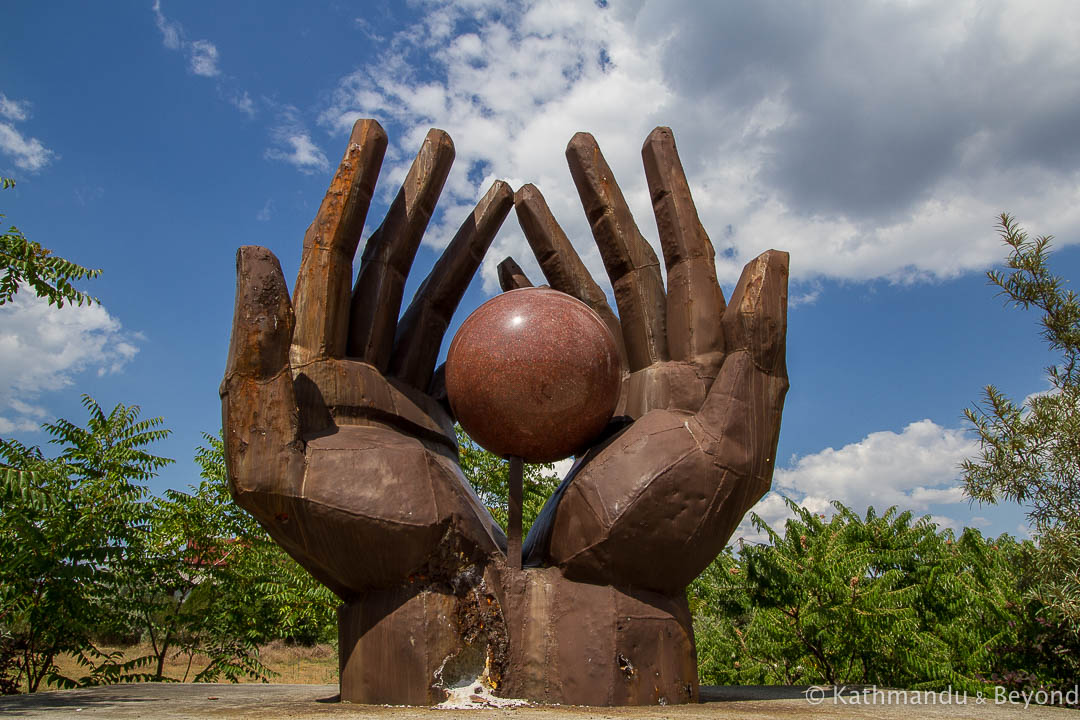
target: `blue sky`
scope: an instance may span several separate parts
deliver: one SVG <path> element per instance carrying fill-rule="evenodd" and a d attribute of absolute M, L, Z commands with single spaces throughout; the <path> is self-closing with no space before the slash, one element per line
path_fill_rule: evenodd
<path fill-rule="evenodd" d="M 957 463 L 976 449 L 961 413 L 993 382 L 1017 400 L 1048 387 L 1043 370 L 1054 358 L 1043 348 L 1034 315 L 1003 307 L 983 273 L 1005 256 L 993 227 L 998 212 L 1012 211 L 1030 232 L 1056 235 L 1055 270 L 1071 278 L 1080 265 L 1080 119 L 1080 11 L 1070 2 L 699 3 L 688 0 L 618 2 L 304 3 L 162 3 L 14 3 L 4 6 L 5 63 L 0 68 L 0 174 L 18 179 L 18 188 L 0 193 L 0 211 L 38 243 L 105 273 L 85 286 L 103 305 L 54 311 L 27 294 L 0 309 L 0 435 L 45 444 L 39 423 L 62 416 L 81 423 L 80 393 L 91 393 L 102 405 L 139 404 L 145 416 L 163 416 L 173 435 L 156 450 L 178 461 L 152 484 L 156 490 L 195 482 L 193 448 L 220 424 L 217 388 L 223 370 L 232 310 L 235 248 L 243 244 L 265 245 L 277 254 L 290 281 L 298 268 L 301 242 L 356 117 L 376 117 L 392 138 L 365 235 L 376 225 L 428 127 L 442 127 L 454 138 L 458 158 L 414 268 L 413 288 L 492 179 L 536 183 L 599 281 L 604 275 L 562 155 L 566 143 L 578 129 L 595 134 L 648 239 L 656 239 L 640 159 L 640 144 L 656 124 L 673 127 L 700 213 L 718 251 L 718 277 L 729 290 L 744 262 L 770 246 L 791 252 L 790 382 L 774 488 L 817 510 L 835 498 L 857 507 L 899 505 L 951 526 L 1018 533 L 1024 521 L 1020 509 L 969 506 L 958 489 Z M 496 289 L 495 263 L 512 253 L 535 280 L 541 277 L 511 214 L 457 315 L 457 323 Z M 785 516 L 774 492 L 758 508 L 772 522 Z"/>

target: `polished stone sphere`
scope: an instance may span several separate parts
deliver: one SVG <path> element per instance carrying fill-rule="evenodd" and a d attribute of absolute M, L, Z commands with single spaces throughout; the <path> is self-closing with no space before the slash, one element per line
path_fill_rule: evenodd
<path fill-rule="evenodd" d="M 531 463 L 560 460 L 586 447 L 604 428 L 614 412 L 620 391 L 621 369 L 614 337 L 597 314 L 585 304 L 567 294 L 548 288 L 525 288 L 502 293 L 481 306 L 464 321 L 450 345 L 445 368 L 447 396 L 458 421 L 473 440 L 492 453 L 503 457 L 518 456 Z"/>

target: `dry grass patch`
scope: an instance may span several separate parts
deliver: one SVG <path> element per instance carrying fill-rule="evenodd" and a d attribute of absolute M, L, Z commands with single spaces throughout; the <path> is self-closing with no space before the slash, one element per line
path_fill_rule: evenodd
<path fill-rule="evenodd" d="M 288 684 L 332 684 L 338 682 L 338 657 L 337 648 L 328 644 L 321 644 L 309 647 L 290 645 L 278 640 L 261 647 L 259 655 L 261 662 L 277 674 L 270 677 L 270 682 Z M 208 658 L 197 653 L 192 659 L 183 654 L 170 654 L 164 665 L 164 675 L 172 680 L 189 681 L 208 664 Z M 57 663 L 63 675 L 78 678 L 85 674 L 85 669 L 78 666 L 73 657 L 65 655 L 58 658 Z M 122 650 L 125 661 L 150 654 L 150 647 L 144 644 L 120 648 L 110 647 L 102 649 L 106 652 Z M 41 690 L 56 689 L 43 683 Z M 153 671 L 152 666 L 143 671 Z"/>

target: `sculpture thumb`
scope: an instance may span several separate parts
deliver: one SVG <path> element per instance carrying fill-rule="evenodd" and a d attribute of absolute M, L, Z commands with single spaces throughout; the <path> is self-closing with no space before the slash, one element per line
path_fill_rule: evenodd
<path fill-rule="evenodd" d="M 303 447 L 300 435 L 297 408 L 288 361 L 294 318 L 286 284 L 277 258 L 266 248 L 245 245 L 237 253 L 237 292 L 226 373 L 221 389 L 225 451 L 230 487 L 235 500 L 266 524 L 287 511 L 285 498 L 293 495 L 303 472 Z"/>
<path fill-rule="evenodd" d="M 730 353 L 748 349 L 757 368 L 771 375 L 786 377 L 785 349 L 786 345 L 788 274 L 789 254 L 783 251 L 769 250 L 750 261 L 745 267 L 729 301 L 722 320 L 726 352 Z"/>
<path fill-rule="evenodd" d="M 733 517 L 740 518 L 770 487 L 779 435 L 784 399 L 789 386 L 785 359 L 787 310 L 788 253 L 769 250 L 748 263 L 734 291 L 722 321 L 727 353 L 717 378 L 711 387 L 697 418 L 718 443 L 717 453 L 742 479 L 734 491 L 730 504 L 739 510 Z"/>

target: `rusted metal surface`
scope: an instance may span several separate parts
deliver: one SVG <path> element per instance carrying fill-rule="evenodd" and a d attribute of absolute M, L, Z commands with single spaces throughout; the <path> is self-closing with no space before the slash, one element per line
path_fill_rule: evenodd
<path fill-rule="evenodd" d="M 445 131 L 432 129 L 428 134 L 384 220 L 368 240 L 364 249 L 361 266 L 352 294 L 348 354 L 371 364 L 383 372 L 387 371 L 393 347 L 405 281 L 455 156 L 453 142 Z"/>
<path fill-rule="evenodd" d="M 508 615 L 519 620 L 508 624 L 510 639 L 510 668 L 505 689 L 506 696 L 527 698 L 542 702 L 587 705 L 679 704 L 698 700 L 697 668 L 689 613 L 684 595 L 672 596 L 568 580 L 558 568 L 529 569 L 512 577 L 507 594 Z"/>
<path fill-rule="evenodd" d="M 571 171 L 615 291 L 616 317 L 534 186 L 523 187 L 513 199 L 519 219 L 550 285 L 592 306 L 614 334 L 623 368 L 615 421 L 580 456 L 562 490 L 545 511 L 547 532 L 524 541 L 539 567 L 521 568 L 519 550 L 508 561 L 506 537 L 461 474 L 443 372 L 432 369 L 451 315 L 509 209 L 510 188 L 497 182 L 466 220 L 399 323 L 404 282 L 454 156 L 448 135 L 432 130 L 386 218 L 367 243 L 350 303 L 351 264 L 387 140 L 379 124 L 366 119 L 355 126 L 345 156 L 305 240 L 295 296 L 291 302 L 278 260 L 266 248 L 241 247 L 237 261 L 237 295 L 227 369 L 221 389 L 227 465 L 232 494 L 296 560 L 340 596 L 341 698 L 350 702 L 431 704 L 441 701 L 456 683 L 478 682 L 504 696 L 570 704 L 614 705 L 689 702 L 697 698 L 696 658 L 685 587 L 720 551 L 744 513 L 769 487 L 787 382 L 785 360 L 787 253 L 768 251 L 748 264 L 727 305 L 716 282 L 712 246 L 696 215 L 670 130 L 659 128 L 646 140 L 643 156 L 668 276 L 665 289 L 655 254 L 643 239 L 594 138 L 576 135 L 567 150 Z M 499 268 L 504 288 L 531 284 L 512 259 Z"/>
<path fill-rule="evenodd" d="M 578 132 L 565 149 L 569 167 L 614 291 L 619 313 L 629 368 L 632 372 L 667 358 L 666 312 L 667 301 L 658 260 L 654 251 L 641 234 L 610 168 L 591 134 Z"/>
<path fill-rule="evenodd" d="M 498 274 L 500 282 L 500 286 L 506 289 L 520 289 L 533 286 L 526 276 L 524 272 L 516 262 L 511 258 L 506 258 L 498 264 Z"/>

